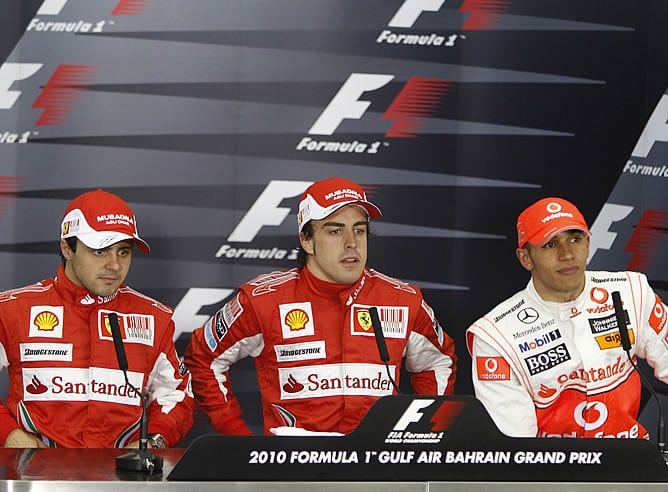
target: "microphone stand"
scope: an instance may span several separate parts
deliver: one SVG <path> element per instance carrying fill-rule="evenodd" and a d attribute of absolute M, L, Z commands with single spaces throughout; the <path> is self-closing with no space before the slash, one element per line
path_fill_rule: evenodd
<path fill-rule="evenodd" d="M 138 450 L 129 452 L 116 458 L 116 469 L 121 470 L 147 472 L 150 474 L 161 471 L 163 466 L 163 461 L 162 457 L 154 455 L 148 448 L 148 434 L 147 430 L 148 422 L 146 408 L 146 395 L 141 393 L 128 382 L 126 374 L 126 382 L 128 386 L 135 390 L 140 397 L 142 405 L 142 411 L 140 425 L 140 433 L 139 446 Z"/>
<path fill-rule="evenodd" d="M 657 448 L 666 463 L 668 464 L 668 454 L 665 449 L 665 426 L 662 402 L 652 385 L 640 370 L 637 365 L 633 360 L 630 353 L 632 346 L 628 332 L 627 325 L 630 325 L 629 320 L 628 313 L 623 309 L 623 305 L 619 291 L 615 291 L 611 294 L 620 337 L 621 346 L 626 354 L 631 365 L 639 376 L 643 386 L 648 389 L 657 403 L 658 411 Z"/>
<path fill-rule="evenodd" d="M 156 456 L 148 449 L 148 419 L 146 405 L 147 395 L 143 393 L 129 382 L 127 373 L 128 365 L 127 359 L 122 341 L 117 313 L 112 312 L 108 314 L 108 318 L 119 366 L 124 375 L 126 385 L 133 390 L 139 396 L 141 403 L 141 409 L 139 449 L 136 451 L 132 451 L 116 458 L 116 466 L 117 470 L 148 472 L 151 475 L 162 470 L 163 462 L 162 457 Z"/>
<path fill-rule="evenodd" d="M 382 329 L 382 323 L 381 323 L 377 307 L 374 306 L 369 308 L 372 326 L 374 333 L 381 361 L 384 363 L 387 375 L 398 395 L 402 394 L 395 381 L 393 376 L 390 372 L 389 365 L 389 355 Z"/>

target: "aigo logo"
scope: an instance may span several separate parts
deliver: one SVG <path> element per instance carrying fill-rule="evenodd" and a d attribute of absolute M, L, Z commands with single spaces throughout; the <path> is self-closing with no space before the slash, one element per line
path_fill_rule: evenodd
<path fill-rule="evenodd" d="M 441 101 L 448 93 L 452 85 L 450 80 L 416 77 L 411 77 L 406 83 L 382 116 L 381 120 L 391 120 L 396 121 L 384 135 L 389 138 L 404 137 L 415 137 L 419 131 L 422 123 L 425 119 L 433 114 Z M 309 135 L 331 135 L 335 132 L 345 119 L 351 119 L 360 120 L 371 106 L 371 101 L 362 98 L 365 93 L 378 90 L 390 83 L 396 76 L 387 74 L 352 73 L 344 83 L 336 94 L 308 131 Z"/>

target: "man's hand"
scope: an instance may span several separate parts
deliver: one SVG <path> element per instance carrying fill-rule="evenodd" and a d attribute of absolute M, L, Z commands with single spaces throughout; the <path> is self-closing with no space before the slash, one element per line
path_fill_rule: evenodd
<path fill-rule="evenodd" d="M 4 447 L 9 448 L 44 448 L 47 446 L 42 441 L 33 435 L 19 429 L 15 429 L 9 433 L 5 442 Z"/>
<path fill-rule="evenodd" d="M 139 448 L 139 443 L 140 443 L 139 439 L 128 444 L 125 448 L 130 449 L 135 449 Z M 147 443 L 147 448 L 153 448 L 152 444 L 151 443 L 149 439 Z"/>

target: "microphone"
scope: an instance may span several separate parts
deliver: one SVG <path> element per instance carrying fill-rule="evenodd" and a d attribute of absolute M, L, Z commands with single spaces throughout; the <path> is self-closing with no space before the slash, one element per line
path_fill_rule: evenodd
<path fill-rule="evenodd" d="M 119 368 L 126 374 L 128 367 L 127 357 L 124 349 L 122 337 L 120 331 L 120 327 L 117 313 L 112 312 L 108 314 L 109 323 L 115 348 L 118 364 L 119 362 Z"/>
<path fill-rule="evenodd" d="M 627 326 L 629 324 L 628 313 L 624 310 L 619 291 L 615 291 L 611 294 L 620 337 L 621 345 L 624 351 L 629 352 L 632 347 L 629 336 Z"/>
<path fill-rule="evenodd" d="M 374 332 L 375 338 L 381 361 L 384 362 L 387 374 L 397 394 L 401 394 L 401 392 L 396 384 L 393 376 L 391 375 L 388 363 L 390 359 L 384 336 L 380 319 L 377 308 L 374 306 L 369 308 L 372 326 Z"/>
<path fill-rule="evenodd" d="M 128 364 L 119 325 L 118 315 L 114 312 L 109 312 L 108 318 L 114 344 L 119 367 L 123 372 L 126 384 L 139 395 L 142 407 L 142 411 L 140 421 L 140 432 L 139 447 L 138 451 L 133 451 L 117 457 L 116 462 L 117 469 L 124 470 L 149 472 L 151 474 L 162 470 L 163 462 L 162 458 L 153 454 L 148 448 L 148 419 L 146 405 L 146 395 L 130 383 L 127 374 Z"/>
<path fill-rule="evenodd" d="M 630 325 L 628 313 L 624 310 L 619 290 L 611 293 L 620 339 L 622 349 L 626 352 L 627 357 L 633 368 L 640 377 L 642 385 L 647 388 L 657 403 L 658 407 L 658 417 L 657 446 L 664 459 L 668 462 L 668 456 L 665 452 L 665 426 L 662 403 L 660 398 L 657 394 L 653 387 L 638 368 L 632 359 L 630 352 L 632 345 L 629 337 L 627 325 Z"/>

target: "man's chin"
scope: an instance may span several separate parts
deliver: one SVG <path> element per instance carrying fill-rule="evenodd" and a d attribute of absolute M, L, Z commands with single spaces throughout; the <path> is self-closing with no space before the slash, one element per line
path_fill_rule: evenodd
<path fill-rule="evenodd" d="M 363 271 L 362 269 L 351 271 L 349 270 L 341 274 L 339 283 L 344 284 L 353 284 L 357 282 L 361 276 Z"/>

